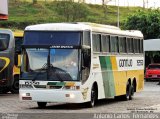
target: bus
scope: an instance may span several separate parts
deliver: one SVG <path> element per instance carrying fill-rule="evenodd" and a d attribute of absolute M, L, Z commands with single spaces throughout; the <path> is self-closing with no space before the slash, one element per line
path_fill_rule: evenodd
<path fill-rule="evenodd" d="M 77 23 L 54 23 L 42 24 L 27 26 L 24 33 L 24 41 L 22 47 L 22 51 L 20 85 L 19 96 L 21 101 L 33 101 L 38 103 L 38 107 L 42 108 L 46 106 L 46 104 L 50 102 L 73 103 L 85 103 L 89 107 L 93 107 L 98 99 L 111 98 L 119 97 L 125 100 L 132 100 L 134 93 L 143 90 L 144 84 L 144 65 L 143 42 L 143 34 L 139 31 L 132 31 L 134 30 L 126 31 L 122 30 L 118 27 L 107 25 L 92 23 L 79 22 Z"/>
<path fill-rule="evenodd" d="M 14 38 L 14 36 L 12 31 L 8 30 L 0 29 L 0 91 L 1 93 L 5 93 L 11 90 L 14 82 L 13 75 L 12 76 L 13 72 L 14 58 L 14 47 L 15 49 L 14 41 L 15 43 Z"/>
<path fill-rule="evenodd" d="M 8 30 L 0 30 L 0 46 L 2 47 L 0 51 L 0 70 L 0 92 L 2 93 L 6 93 L 10 91 L 13 93 L 18 93 L 19 91 L 19 84 L 20 66 L 20 61 L 21 55 L 20 57 L 21 51 L 21 45 L 23 41 L 23 32 L 16 32 L 12 33 L 12 31 Z"/>

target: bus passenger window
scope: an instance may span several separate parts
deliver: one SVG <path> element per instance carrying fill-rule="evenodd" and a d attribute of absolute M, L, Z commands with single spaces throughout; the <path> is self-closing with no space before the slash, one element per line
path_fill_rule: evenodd
<path fill-rule="evenodd" d="M 140 39 L 138 39 L 137 42 L 137 48 L 138 46 L 137 51 L 139 54 L 140 52 Z"/>
<path fill-rule="evenodd" d="M 110 37 L 105 35 L 102 35 L 101 44 L 102 52 L 110 52 Z"/>
<path fill-rule="evenodd" d="M 128 53 L 134 53 L 133 48 L 133 38 L 127 38 L 127 49 Z"/>
<path fill-rule="evenodd" d="M 6 50 L 8 48 L 10 36 L 7 34 L 0 34 L 0 51 Z"/>
<path fill-rule="evenodd" d="M 93 52 L 100 52 L 100 43 L 101 35 L 99 34 L 94 34 L 92 35 L 93 43 Z"/>
<path fill-rule="evenodd" d="M 89 31 L 85 31 L 83 34 L 83 45 L 85 45 L 90 46 L 91 44 L 90 36 L 90 32 Z"/>
<path fill-rule="evenodd" d="M 118 43 L 119 45 L 118 41 L 118 37 L 116 36 L 111 36 L 110 45 L 111 43 L 110 47 L 111 45 L 111 52 L 118 53 L 119 52 L 118 48 L 119 50 L 118 45 L 119 47 Z"/>
<path fill-rule="evenodd" d="M 119 37 L 119 51 L 122 53 L 126 53 L 126 38 L 124 37 Z"/>
<path fill-rule="evenodd" d="M 143 39 L 140 39 L 140 53 L 143 53 Z"/>

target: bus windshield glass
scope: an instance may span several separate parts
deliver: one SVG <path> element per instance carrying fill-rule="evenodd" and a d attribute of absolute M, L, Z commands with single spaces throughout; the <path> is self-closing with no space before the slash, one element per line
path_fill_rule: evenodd
<path fill-rule="evenodd" d="M 28 73 L 25 74 L 23 78 L 24 78 L 28 75 L 27 74 L 31 76 L 34 80 L 40 80 L 61 81 L 70 81 L 79 80 L 78 77 L 79 66 L 78 59 L 78 49 L 43 49 L 41 48 L 37 49 L 33 48 L 31 49 L 26 49 L 27 57 L 28 55 L 28 60 L 29 68 Z M 47 80 L 47 74 L 49 78 Z M 48 62 L 49 63 L 49 67 L 48 64 Z M 49 62 L 48 61 L 49 59 Z"/>
<path fill-rule="evenodd" d="M 59 45 L 63 45 L 78 46 L 80 45 L 80 34 L 81 34 L 80 32 L 62 31 L 26 31 L 24 37 L 24 41 L 23 45 L 31 45 L 29 46 L 38 45 L 52 45 L 50 44 Z"/>
<path fill-rule="evenodd" d="M 8 48 L 10 36 L 9 34 L 4 34 L 0 33 L 0 50 L 6 50 Z"/>

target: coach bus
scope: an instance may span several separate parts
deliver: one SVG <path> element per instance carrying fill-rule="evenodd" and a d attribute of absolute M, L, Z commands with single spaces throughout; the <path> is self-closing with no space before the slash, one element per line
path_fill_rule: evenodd
<path fill-rule="evenodd" d="M 13 85 L 14 80 L 13 79 L 13 73 L 14 57 L 14 47 L 15 49 L 14 41 L 15 43 L 14 38 L 14 36 L 12 32 L 13 31 L 8 30 L 4 30 L 0 29 L 0 91 L 1 93 L 5 93 L 11 90 Z"/>
<path fill-rule="evenodd" d="M 29 26 L 25 28 L 24 39 L 22 47 L 22 61 L 21 65 L 20 88 L 20 97 L 19 95 L 21 101 L 35 101 L 40 108 L 45 107 L 48 102 L 80 103 L 86 103 L 89 107 L 93 107 L 98 99 L 120 97 L 125 100 L 131 100 L 133 96 L 134 92 L 138 92 L 142 90 L 144 86 L 144 65 L 143 42 L 143 34 L 139 31 L 125 31 L 113 26 L 99 24 L 93 23 L 51 23 L 49 24 L 42 24 Z"/>

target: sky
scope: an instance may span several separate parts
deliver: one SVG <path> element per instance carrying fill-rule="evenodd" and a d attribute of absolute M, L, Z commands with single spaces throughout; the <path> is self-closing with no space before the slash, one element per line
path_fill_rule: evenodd
<path fill-rule="evenodd" d="M 107 4 L 112 5 L 118 5 L 118 1 L 119 1 L 119 6 L 139 6 L 143 7 L 143 0 L 112 0 L 112 1 Z M 148 3 L 148 4 L 145 5 L 146 8 L 152 8 L 150 7 L 155 8 L 156 8 L 160 7 L 160 0 L 144 0 L 149 2 Z M 102 0 L 86 0 L 87 3 L 98 4 L 102 4 Z"/>

